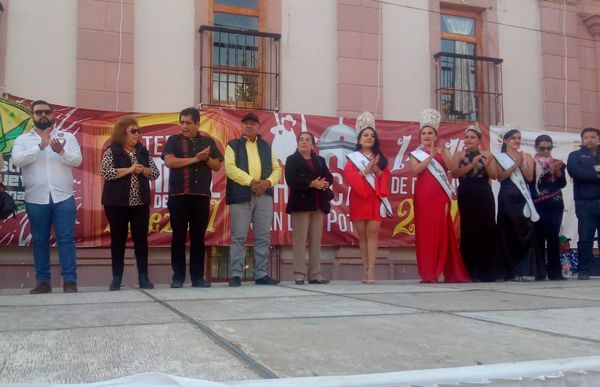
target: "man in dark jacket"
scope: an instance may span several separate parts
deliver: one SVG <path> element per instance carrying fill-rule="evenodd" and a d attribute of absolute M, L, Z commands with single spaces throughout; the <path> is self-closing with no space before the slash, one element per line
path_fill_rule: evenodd
<path fill-rule="evenodd" d="M 588 280 L 591 264 L 594 235 L 600 228 L 600 156 L 598 147 L 600 143 L 600 130 L 595 128 L 584 128 L 581 133 L 582 147 L 578 150 L 569 154 L 567 165 L 567 169 L 574 182 L 574 194 L 576 213 L 578 220 L 578 232 L 579 236 L 578 247 L 579 260 L 578 267 L 578 280 Z"/>

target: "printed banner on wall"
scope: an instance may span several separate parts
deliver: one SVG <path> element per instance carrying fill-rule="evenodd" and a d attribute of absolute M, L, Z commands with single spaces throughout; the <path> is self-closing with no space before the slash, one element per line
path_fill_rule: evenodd
<path fill-rule="evenodd" d="M 307 130 L 317 136 L 317 152 L 325 158 L 334 177 L 332 210 L 324 222 L 323 245 L 358 245 L 355 226 L 349 219 L 348 202 L 349 188 L 343 177 L 346 155 L 355 150 L 358 135 L 354 129 L 355 119 L 269 112 L 258 112 L 261 136 L 269 142 L 283 168 L 287 157 L 296 151 L 296 135 Z M 55 105 L 56 123 L 59 128 L 75 134 L 82 148 L 83 164 L 74 171 L 76 202 L 78 206 L 76 236 L 78 246 L 85 247 L 110 246 L 110 233 L 100 200 L 103 182 L 99 174 L 102 155 L 108 144 L 112 126 L 117 119 L 127 113 L 99 111 Z M 419 145 L 419 126 L 417 122 L 405 122 L 378 120 L 376 124 L 383 152 L 388 157 L 392 175 L 390 190 L 394 217 L 384 220 L 380 235 L 380 247 L 413 246 L 415 232 L 412 194 L 415 180 L 410 172 L 407 154 Z M 11 163 L 12 144 L 17 136 L 31 129 L 29 101 L 13 97 L 0 100 L 0 148 L 3 163 L 1 169 L 5 186 L 20 207 L 17 218 L 0 221 L 0 245 L 28 245 L 31 240 L 28 221 L 23 205 L 24 191 L 20 170 Z M 148 148 L 162 175 L 151 185 L 152 195 L 149 242 L 151 246 L 169 246 L 171 232 L 167 207 L 169 170 L 164 164 L 161 155 L 168 136 L 179 133 L 178 113 L 136 114 L 141 130 L 141 141 Z M 208 245 L 230 245 L 230 223 L 228 207 L 225 203 L 225 175 L 224 168 L 213 175 L 211 210 L 206 238 Z M 229 141 L 240 136 L 240 119 L 246 111 L 238 110 L 206 109 L 201 111 L 200 130 L 212 136 L 222 152 Z M 283 177 L 274 190 L 274 216 L 272 224 L 272 245 L 291 245 L 291 218 L 285 211 L 288 194 L 288 188 Z M 464 124 L 441 123 L 440 135 L 453 152 L 462 147 Z M 484 127 L 485 143 L 489 140 L 489 129 Z M 453 201 L 453 215 L 457 204 Z"/>

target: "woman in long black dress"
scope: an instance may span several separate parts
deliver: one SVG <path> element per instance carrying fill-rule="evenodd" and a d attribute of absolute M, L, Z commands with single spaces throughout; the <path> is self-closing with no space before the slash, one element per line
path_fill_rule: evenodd
<path fill-rule="evenodd" d="M 460 213 L 461 229 L 460 248 L 465 265 L 473 281 L 482 281 L 487 282 L 506 278 L 506 273 L 500 255 L 498 239 L 498 232 L 495 217 L 495 200 L 490 184 L 490 179 L 496 179 L 498 174 L 493 157 L 489 151 L 480 149 L 480 144 L 482 133 L 481 129 L 475 124 L 468 127 L 465 132 L 464 139 L 465 149 L 455 153 L 454 157 L 459 168 L 453 173 L 453 177 L 458 177 L 460 183 L 457 191 L 458 205 Z"/>
<path fill-rule="evenodd" d="M 507 279 L 518 281 L 531 280 L 533 259 L 534 255 L 534 223 L 539 217 L 531 199 L 531 195 L 527 184 L 533 180 L 534 162 L 532 156 L 520 151 L 521 141 L 521 133 L 515 129 L 511 129 L 503 137 L 502 153 L 496 156 L 498 167 L 498 176 L 501 186 L 498 197 L 498 225 L 501 249 L 505 262 L 507 274 Z"/>

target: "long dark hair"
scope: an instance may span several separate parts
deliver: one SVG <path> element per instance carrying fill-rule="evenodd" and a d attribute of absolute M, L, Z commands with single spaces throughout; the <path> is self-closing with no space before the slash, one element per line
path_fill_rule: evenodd
<path fill-rule="evenodd" d="M 503 139 L 503 143 L 501 148 L 501 152 L 506 152 L 507 148 L 505 141 L 506 141 L 515 134 L 518 133 L 520 133 L 520 131 L 516 129 L 512 129 L 510 130 L 504 134 Z"/>
<path fill-rule="evenodd" d="M 371 127 L 364 128 L 358 133 L 356 150 L 360 151 L 362 148 L 360 144 L 360 139 L 364 131 L 368 129 L 373 131 L 374 135 L 374 143 L 372 148 L 372 152 L 374 156 L 379 156 L 379 160 L 377 165 L 382 171 L 386 168 L 388 164 L 388 160 L 382 152 L 380 148 L 379 140 L 377 132 Z"/>

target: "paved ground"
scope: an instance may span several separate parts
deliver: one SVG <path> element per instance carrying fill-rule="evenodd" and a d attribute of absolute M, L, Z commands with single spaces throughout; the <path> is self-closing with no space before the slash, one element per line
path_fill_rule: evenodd
<path fill-rule="evenodd" d="M 230 381 L 266 378 L 359 374 L 587 356 L 600 354 L 600 278 L 587 281 L 421 285 L 413 281 L 386 281 L 373 286 L 343 280 L 327 285 L 297 286 L 287 283 L 277 287 L 245 285 L 233 290 L 220 283 L 209 289 L 169 289 L 163 286 L 151 291 L 126 288 L 119 292 L 109 292 L 102 288 L 84 288 L 77 294 L 66 294 L 28 295 L 26 290 L 0 290 L 0 383 L 86 383 L 153 371 L 214 381 Z"/>

